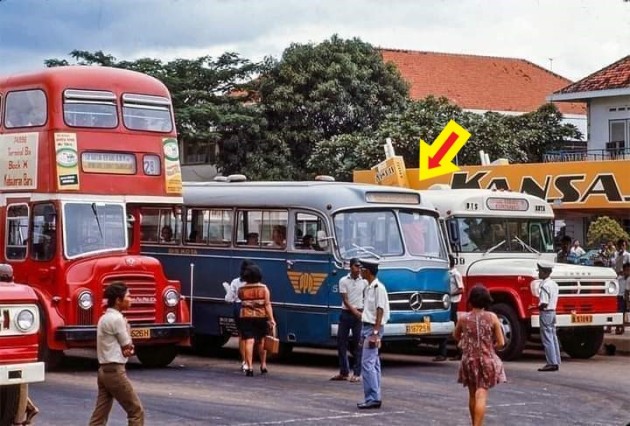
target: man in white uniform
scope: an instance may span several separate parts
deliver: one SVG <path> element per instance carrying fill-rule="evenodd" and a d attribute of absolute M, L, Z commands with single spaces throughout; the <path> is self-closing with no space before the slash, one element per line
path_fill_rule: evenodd
<path fill-rule="evenodd" d="M 553 267 L 553 263 L 542 261 L 538 262 L 538 271 L 541 282 L 539 288 L 539 299 L 540 329 L 542 343 L 544 348 L 547 365 L 537 370 L 542 372 L 553 371 L 558 371 L 561 360 L 558 340 L 556 330 L 556 309 L 559 291 L 557 283 L 549 278 Z"/>

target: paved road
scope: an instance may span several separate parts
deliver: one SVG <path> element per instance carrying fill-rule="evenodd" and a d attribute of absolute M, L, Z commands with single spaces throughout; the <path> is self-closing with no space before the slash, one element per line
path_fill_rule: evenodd
<path fill-rule="evenodd" d="M 168 369 L 146 370 L 133 363 L 128 370 L 147 412 L 147 425 L 329 425 L 338 424 L 345 425 L 468 425 L 467 391 L 455 382 L 458 362 L 432 363 L 430 355 L 384 354 L 384 404 L 382 409 L 365 412 L 356 409 L 356 403 L 362 400 L 362 386 L 346 382 L 329 382 L 329 378 L 335 371 L 336 358 L 333 351 L 299 349 L 287 363 L 269 363 L 270 376 L 247 378 L 240 372 L 235 350 L 227 348 L 213 359 L 181 354 Z M 590 360 L 565 360 L 559 373 L 540 373 L 535 370 L 544 363 L 542 353 L 532 352 L 520 361 L 505 364 L 509 382 L 491 390 L 486 425 L 625 425 L 630 419 L 630 398 L 628 374 L 628 358 L 598 356 Z M 41 409 L 37 425 L 86 425 L 96 397 L 96 361 L 90 353 L 82 356 L 70 356 L 62 370 L 49 373 L 46 382 L 31 386 L 32 395 Z M 116 404 L 108 425 L 126 425 L 125 415 Z"/>

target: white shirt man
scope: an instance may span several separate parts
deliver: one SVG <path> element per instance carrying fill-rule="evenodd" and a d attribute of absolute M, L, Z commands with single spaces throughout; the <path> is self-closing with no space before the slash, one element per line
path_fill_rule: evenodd
<path fill-rule="evenodd" d="M 557 283 L 549 278 L 553 267 L 553 263 L 542 261 L 538 263 L 538 271 L 541 282 L 538 290 L 539 304 L 540 331 L 542 343 L 544 347 L 547 364 L 538 370 L 543 372 L 552 371 L 558 371 L 561 360 L 560 355 L 559 344 L 556 331 L 556 310 L 558 299 L 559 289 Z"/>
<path fill-rule="evenodd" d="M 450 286 L 451 302 L 454 303 L 460 303 L 464 287 L 462 275 L 455 266 L 454 266 L 449 269 Z"/>

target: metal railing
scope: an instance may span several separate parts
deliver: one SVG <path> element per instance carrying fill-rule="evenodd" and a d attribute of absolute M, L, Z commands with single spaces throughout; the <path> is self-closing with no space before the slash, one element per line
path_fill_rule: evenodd
<path fill-rule="evenodd" d="M 621 160 L 630 160 L 630 148 L 620 149 L 606 149 L 584 150 L 551 151 L 543 155 L 543 162 L 560 162 L 583 161 L 598 161 Z"/>

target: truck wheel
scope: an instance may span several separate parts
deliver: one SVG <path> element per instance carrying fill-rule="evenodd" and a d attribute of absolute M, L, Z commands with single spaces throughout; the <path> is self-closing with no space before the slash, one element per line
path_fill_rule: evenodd
<path fill-rule="evenodd" d="M 504 360 L 513 360 L 519 358 L 522 354 L 526 341 L 526 333 L 522 323 L 514 310 L 510 305 L 503 303 L 494 304 L 490 309 L 497 315 L 502 326 L 505 339 L 505 346 L 500 350 L 496 350 L 499 357 Z"/>
<path fill-rule="evenodd" d="M 142 365 L 148 368 L 158 368 L 165 367 L 173 361 L 177 355 L 178 351 L 176 345 L 162 345 L 160 346 L 141 346 L 135 348 L 137 358 L 138 358 Z"/>
<path fill-rule="evenodd" d="M 604 331 L 603 327 L 576 327 L 570 329 L 564 330 L 559 337 L 562 348 L 567 354 L 573 358 L 580 359 L 587 359 L 592 357 L 597 354 L 604 340 Z"/>
<path fill-rule="evenodd" d="M 204 356 L 215 355 L 221 347 L 222 347 L 228 342 L 231 337 L 230 335 L 224 335 L 214 336 L 210 335 L 194 334 L 191 340 L 193 350 L 196 354 Z"/>
<path fill-rule="evenodd" d="M 14 423 L 14 419 L 18 413 L 21 385 L 10 385 L 8 386 L 0 386 L 0 425 L 10 425 Z"/>

